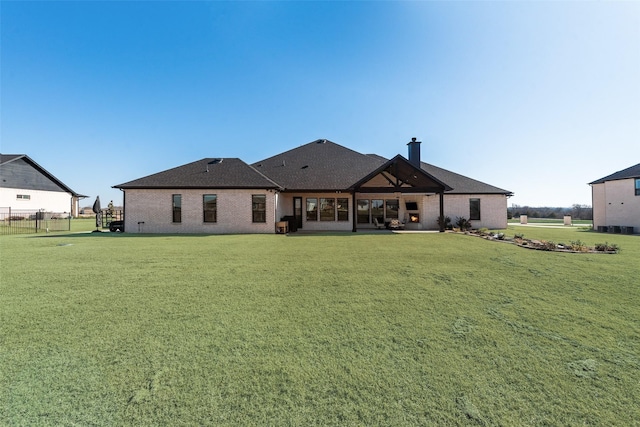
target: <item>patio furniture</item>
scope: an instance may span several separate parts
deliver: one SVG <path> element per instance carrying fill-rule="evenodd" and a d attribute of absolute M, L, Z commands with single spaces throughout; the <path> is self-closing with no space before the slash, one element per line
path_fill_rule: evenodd
<path fill-rule="evenodd" d="M 374 218 L 373 220 L 374 224 L 377 229 L 383 229 L 385 226 L 384 222 L 382 223 L 378 222 L 377 218 Z"/>
<path fill-rule="evenodd" d="M 389 224 L 389 228 L 392 229 L 404 229 L 404 224 L 402 223 L 397 219 L 392 219 Z"/>
<path fill-rule="evenodd" d="M 289 230 L 289 222 L 287 221 L 280 221 L 276 223 L 276 233 L 281 234 L 287 234 Z"/>

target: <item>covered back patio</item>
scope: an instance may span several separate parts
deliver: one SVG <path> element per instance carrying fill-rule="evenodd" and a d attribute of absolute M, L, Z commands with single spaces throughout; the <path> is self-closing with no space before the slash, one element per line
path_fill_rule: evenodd
<path fill-rule="evenodd" d="M 438 211 L 437 216 L 444 216 L 444 192 L 453 189 L 429 174 L 403 157 L 398 155 L 353 185 L 350 189 L 354 211 L 352 218 L 352 231 L 356 232 L 360 228 L 366 228 L 423 229 L 429 223 L 423 216 L 430 212 L 434 205 L 432 196 L 437 196 Z M 440 225 L 439 231 L 443 232 L 444 228 Z"/>

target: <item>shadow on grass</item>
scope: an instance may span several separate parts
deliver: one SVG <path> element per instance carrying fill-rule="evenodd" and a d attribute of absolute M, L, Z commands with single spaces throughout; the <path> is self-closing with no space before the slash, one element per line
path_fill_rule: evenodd
<path fill-rule="evenodd" d="M 253 234 L 243 233 L 214 234 L 182 233 L 174 233 L 170 234 L 160 233 L 129 233 L 107 232 L 59 232 L 24 236 L 31 239 L 36 238 L 72 238 L 76 239 L 81 238 L 134 238 L 138 239 L 151 238 L 173 238 L 192 237 L 207 238 L 241 236 L 270 236 L 276 238 L 309 237 L 327 237 L 331 236 L 340 237 L 352 236 L 389 235 L 397 234 L 390 231 L 384 230 L 377 230 L 375 231 L 366 231 L 354 233 L 349 231 L 341 232 L 319 231 L 310 231 L 282 234 L 265 234 L 257 233 Z"/>
<path fill-rule="evenodd" d="M 135 238 L 158 238 L 181 237 L 203 237 L 224 236 L 226 235 L 202 234 L 132 234 L 113 232 L 75 232 L 67 233 L 62 232 L 58 233 L 54 233 L 34 235 L 29 236 L 26 238 Z"/>
<path fill-rule="evenodd" d="M 359 236 L 382 235 L 392 235 L 396 234 L 389 230 L 360 230 L 356 232 L 348 231 L 302 231 L 298 230 L 300 231 L 285 234 L 288 237 L 321 237 L 334 236 L 345 237 L 350 236 L 355 237 Z"/>

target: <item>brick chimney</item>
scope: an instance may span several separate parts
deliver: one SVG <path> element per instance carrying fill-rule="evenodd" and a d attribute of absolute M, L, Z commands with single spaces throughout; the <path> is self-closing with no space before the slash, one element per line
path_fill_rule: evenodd
<path fill-rule="evenodd" d="M 422 167 L 420 164 L 421 163 L 420 154 L 420 146 L 421 142 L 417 140 L 414 136 L 408 144 L 408 161 L 418 168 Z"/>

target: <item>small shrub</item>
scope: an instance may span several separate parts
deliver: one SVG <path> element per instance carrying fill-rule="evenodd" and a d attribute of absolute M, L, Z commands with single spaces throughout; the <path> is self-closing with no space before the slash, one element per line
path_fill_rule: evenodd
<path fill-rule="evenodd" d="M 503 233 L 497 233 L 497 234 L 493 236 L 498 240 L 504 240 L 505 238 L 505 234 Z"/>
<path fill-rule="evenodd" d="M 514 239 L 518 239 L 520 240 L 524 238 L 524 234 L 522 233 L 518 233 L 514 234 Z"/>
<path fill-rule="evenodd" d="M 451 218 L 448 216 L 439 216 L 437 220 L 438 226 L 444 229 L 450 230 L 453 228 Z"/>
<path fill-rule="evenodd" d="M 467 219 L 463 217 L 458 217 L 456 220 L 456 226 L 462 231 L 466 231 L 471 230 L 472 226 L 471 222 Z"/>
<path fill-rule="evenodd" d="M 552 251 L 556 250 L 557 246 L 554 242 L 550 241 L 543 241 L 545 240 L 541 241 L 539 246 L 540 248 L 541 249 L 547 251 Z"/>
<path fill-rule="evenodd" d="M 610 244 L 607 242 L 604 243 L 596 243 L 595 248 L 596 251 L 605 252 L 618 252 L 620 247 L 616 244 Z"/>
<path fill-rule="evenodd" d="M 485 227 L 483 227 L 479 229 L 478 232 L 480 235 L 484 236 L 489 234 L 489 229 Z"/>
<path fill-rule="evenodd" d="M 583 252 L 589 249 L 587 247 L 583 242 L 579 241 L 581 240 L 577 240 L 575 241 L 571 241 L 569 247 L 571 250 L 576 251 Z"/>

